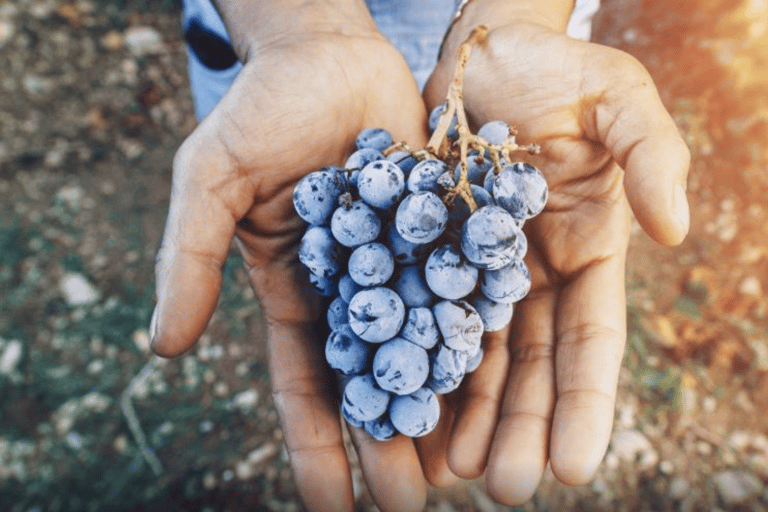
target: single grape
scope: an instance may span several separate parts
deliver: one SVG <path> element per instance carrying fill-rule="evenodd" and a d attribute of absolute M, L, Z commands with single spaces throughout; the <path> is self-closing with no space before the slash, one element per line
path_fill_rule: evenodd
<path fill-rule="evenodd" d="M 411 243 L 425 244 L 433 241 L 439 237 L 445 229 L 448 218 L 448 210 L 438 196 L 432 192 L 424 191 L 410 194 L 404 198 L 398 207 L 395 219 L 395 225 L 400 236 Z"/>
<path fill-rule="evenodd" d="M 341 408 L 341 412 L 343 417 L 348 424 L 354 427 L 359 428 L 364 428 L 364 421 L 357 420 L 354 415 L 349 412 L 348 406 L 344 403 L 342 403 Z"/>
<path fill-rule="evenodd" d="M 429 252 L 431 245 L 425 244 L 411 242 L 403 238 L 398 232 L 395 223 L 392 223 L 387 231 L 387 244 L 392 252 L 396 262 L 401 265 L 410 265 L 419 262 Z"/>
<path fill-rule="evenodd" d="M 310 272 L 308 275 L 309 279 L 317 294 L 323 297 L 332 297 L 338 294 L 338 282 L 335 276 L 325 277 L 327 276 L 319 276 Z"/>
<path fill-rule="evenodd" d="M 342 170 L 337 168 L 329 167 L 311 173 L 303 177 L 296 185 L 293 192 L 293 204 L 298 215 L 306 222 L 313 225 L 322 225 L 327 223 L 337 204 L 339 196 L 346 191 L 346 181 Z"/>
<path fill-rule="evenodd" d="M 349 274 L 345 274 L 340 277 L 338 284 L 338 291 L 341 298 L 348 304 L 356 293 L 362 289 L 360 285 L 354 282 L 354 281 Z"/>
<path fill-rule="evenodd" d="M 509 324 L 513 315 L 513 302 L 498 302 L 494 301 L 481 294 L 469 301 L 477 311 L 483 321 L 484 331 L 487 332 L 499 331 Z"/>
<path fill-rule="evenodd" d="M 460 299 L 471 293 L 477 284 L 478 276 L 478 269 L 464 258 L 460 250 L 454 244 L 446 244 L 435 249 L 430 255 L 427 260 L 424 272 L 426 281 L 432 291 L 441 298 L 455 300 Z"/>
<path fill-rule="evenodd" d="M 387 160 L 378 160 L 367 164 L 361 171 L 357 183 L 359 195 L 366 203 L 375 208 L 386 209 L 398 202 L 405 189 L 405 179 L 402 170 L 395 164 Z"/>
<path fill-rule="evenodd" d="M 505 209 L 514 217 L 521 220 L 531 218 L 542 211 L 547 201 L 548 189 L 545 178 L 537 168 L 523 162 L 519 162 L 512 165 L 505 166 L 501 173 L 493 180 L 493 196 L 497 204 Z"/>
<path fill-rule="evenodd" d="M 385 157 L 386 159 L 398 165 L 403 172 L 406 180 L 414 166 L 418 164 L 419 160 L 407 151 L 395 151 Z"/>
<path fill-rule="evenodd" d="M 464 225 L 462 232 L 461 247 L 464 254 L 469 261 L 481 268 L 490 269 L 500 268 L 512 261 L 516 248 L 517 235 L 520 231 L 515 221 L 509 213 L 501 207 L 489 204 L 474 211 Z"/>
<path fill-rule="evenodd" d="M 480 347 L 474 354 L 468 356 L 466 366 L 466 373 L 470 373 L 476 370 L 480 365 L 484 357 L 484 350 Z"/>
<path fill-rule="evenodd" d="M 331 368 L 343 374 L 350 375 L 358 375 L 363 373 L 370 369 L 375 346 L 360 339 L 351 329 L 346 323 L 337 330 L 331 333 L 327 339 L 325 349 L 325 354 L 326 360 Z"/>
<path fill-rule="evenodd" d="M 387 410 L 390 400 L 390 394 L 377 386 L 371 372 L 366 374 L 354 376 L 348 381 L 344 389 L 343 398 L 343 405 L 346 410 L 348 416 L 357 422 L 363 422 L 373 420 L 384 414 Z"/>
<path fill-rule="evenodd" d="M 364 424 L 364 428 L 369 435 L 374 439 L 378 441 L 385 441 L 394 438 L 398 433 L 387 413 L 378 418 L 373 420 L 367 421 Z"/>
<path fill-rule="evenodd" d="M 468 357 L 467 352 L 454 350 L 441 343 L 431 357 L 431 372 L 428 381 L 428 387 L 433 390 L 436 394 L 446 394 L 458 388 L 462 381 L 466 372 L 467 359 Z"/>
<path fill-rule="evenodd" d="M 328 308 L 326 315 L 329 328 L 333 331 L 339 329 L 342 325 L 346 325 L 348 322 L 348 306 L 341 296 L 336 296 L 331 303 Z"/>
<path fill-rule="evenodd" d="M 429 117 L 429 126 L 430 132 L 434 132 L 440 120 L 440 118 L 447 110 L 447 103 L 442 103 L 433 108 Z M 456 115 L 454 114 L 447 133 L 448 137 L 454 139 L 458 138 L 458 123 Z"/>
<path fill-rule="evenodd" d="M 405 323 L 400 333 L 401 337 L 423 348 L 428 350 L 434 347 L 440 340 L 440 334 L 433 314 L 431 309 L 426 307 L 409 308 Z"/>
<path fill-rule="evenodd" d="M 375 240 L 379 236 L 381 229 L 381 220 L 374 210 L 361 200 L 352 201 L 351 207 L 340 206 L 335 210 L 331 217 L 330 226 L 332 233 L 338 242 L 347 247 L 356 247 Z"/>
<path fill-rule="evenodd" d="M 493 169 L 493 164 L 490 159 L 480 157 L 478 151 L 471 151 L 467 158 L 467 162 L 468 170 L 467 177 L 471 184 L 482 185 L 489 170 Z M 458 183 L 461 173 L 461 165 L 457 164 L 454 171 L 454 178 Z"/>
<path fill-rule="evenodd" d="M 393 290 L 384 287 L 365 288 L 352 297 L 348 307 L 350 328 L 362 339 L 373 343 L 379 343 L 395 337 L 401 329 L 405 316 L 405 307 L 400 297 Z"/>
<path fill-rule="evenodd" d="M 529 270 L 526 264 L 520 260 L 516 260 L 498 270 L 487 270 L 483 272 L 480 289 L 483 294 L 493 301 L 509 303 L 518 301 L 525 297 L 530 290 L 531 284 L 531 278 Z"/>
<path fill-rule="evenodd" d="M 414 308 L 423 307 L 427 307 L 432 304 L 434 297 L 422 275 L 422 270 L 416 266 L 406 266 L 400 268 L 395 274 L 395 279 L 391 286 L 402 299 L 406 307 Z"/>
<path fill-rule="evenodd" d="M 436 193 L 440 192 L 437 181 L 440 176 L 447 171 L 448 167 L 444 162 L 436 159 L 428 159 L 420 162 L 412 169 L 409 175 L 407 183 L 407 189 L 413 193 L 421 191 L 430 191 Z"/>
<path fill-rule="evenodd" d="M 517 234 L 518 235 L 515 253 L 513 259 L 517 261 L 522 261 L 527 253 L 528 247 L 527 237 L 524 232 L 520 229 Z"/>
<path fill-rule="evenodd" d="M 381 388 L 399 395 L 409 394 L 422 386 L 428 377 L 430 368 L 428 355 L 425 349 L 400 337 L 396 337 L 381 344 L 374 355 L 372 371 L 377 384 Z"/>
<path fill-rule="evenodd" d="M 483 322 L 476 310 L 467 302 L 462 300 L 456 301 L 445 300 L 436 304 L 432 309 L 437 324 L 445 344 L 454 350 L 472 352 L 480 345 L 483 332 Z"/>
<path fill-rule="evenodd" d="M 377 286 L 386 283 L 392 275 L 394 270 L 394 259 L 388 248 L 384 245 L 378 242 L 370 242 L 355 249 L 351 254 L 348 263 L 348 271 L 351 278 L 359 285 L 365 287 Z"/>
<path fill-rule="evenodd" d="M 477 133 L 477 136 L 484 139 L 488 142 L 494 145 L 502 145 L 511 134 L 509 125 L 502 121 L 489 121 L 480 127 Z"/>
<path fill-rule="evenodd" d="M 427 388 L 421 388 L 408 395 L 398 395 L 393 397 L 389 409 L 389 415 L 393 425 L 400 432 L 410 437 L 421 437 L 432 431 L 437 424 L 440 414 L 440 405 L 434 392 Z"/>
<path fill-rule="evenodd" d="M 306 231 L 302 238 L 299 248 L 299 259 L 302 264 L 309 269 L 312 274 L 323 277 L 329 277 L 338 273 L 342 265 L 343 255 L 341 246 L 334 238 L 329 228 L 321 226 L 310 226 Z"/>
<path fill-rule="evenodd" d="M 358 149 L 371 148 L 382 152 L 393 144 L 393 137 L 388 131 L 382 128 L 365 128 L 356 136 L 356 145 Z"/>

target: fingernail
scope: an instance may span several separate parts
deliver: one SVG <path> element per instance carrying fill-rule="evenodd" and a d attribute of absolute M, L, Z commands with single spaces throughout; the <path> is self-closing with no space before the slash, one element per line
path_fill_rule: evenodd
<path fill-rule="evenodd" d="M 154 343 L 156 338 L 157 332 L 157 320 L 158 312 L 157 307 L 154 308 L 149 327 L 150 339 L 150 344 Z"/>
<path fill-rule="evenodd" d="M 690 212 L 685 190 L 681 184 L 676 184 L 673 195 L 673 206 L 676 214 L 682 226 L 684 233 L 688 232 L 690 225 Z"/>

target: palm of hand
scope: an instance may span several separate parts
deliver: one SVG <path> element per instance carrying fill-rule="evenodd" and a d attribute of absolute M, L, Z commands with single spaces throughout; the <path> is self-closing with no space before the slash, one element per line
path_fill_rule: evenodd
<path fill-rule="evenodd" d="M 320 318 L 317 302 L 297 259 L 297 247 L 306 225 L 293 212 L 292 189 L 302 176 L 323 166 L 342 163 L 353 147 L 355 135 L 366 126 L 386 127 L 395 137 L 420 147 L 425 141 L 425 108 L 412 77 L 400 54 L 379 36 L 352 39 L 332 34 L 312 39 L 285 42 L 254 53 L 222 101 L 183 144 L 175 157 L 171 205 L 156 270 L 158 302 L 153 320 L 153 350 L 163 356 L 175 356 L 189 349 L 204 330 L 216 305 L 221 284 L 221 269 L 234 238 L 240 249 L 267 322 L 270 363 L 274 399 L 281 418 L 298 486 L 308 505 L 321 510 L 351 509 L 352 485 L 332 388 L 335 379 L 326 372 L 323 356 L 324 340 L 319 340 L 313 324 Z M 378 458 L 383 463 L 407 459 L 398 476 L 414 482 L 416 497 L 409 486 L 400 486 L 384 500 L 423 501 L 425 489 L 412 443 L 397 442 Z M 363 445 L 360 459 L 375 460 L 364 455 L 368 449 Z M 368 480 L 375 494 L 378 482 Z"/>
<path fill-rule="evenodd" d="M 688 226 L 675 215 L 671 199 L 674 184 L 685 180 L 689 155 L 671 119 L 661 105 L 649 76 L 634 59 L 618 51 L 578 41 L 537 26 L 521 24 L 492 31 L 484 45 L 474 49 L 465 73 L 464 105 L 471 122 L 479 125 L 498 118 L 518 127 L 521 143 L 536 142 L 542 146 L 541 154 L 524 158 L 543 170 L 551 190 L 546 210 L 524 227 L 530 243 L 527 261 L 534 285 L 528 297 L 517 305 L 510 332 L 493 333 L 486 338 L 486 359 L 456 401 L 457 412 L 448 443 L 448 466 L 453 473 L 466 478 L 477 477 L 486 468 L 489 491 L 497 500 L 514 505 L 531 497 L 549 459 L 557 477 L 569 484 L 587 483 L 606 450 L 612 424 L 615 392 L 626 333 L 625 320 L 624 269 L 629 234 L 630 204 L 641 225 L 657 242 L 678 243 Z M 452 68 L 451 59 L 443 59 L 424 91 L 428 106 L 442 102 Z M 667 167 L 657 167 L 662 158 Z"/>

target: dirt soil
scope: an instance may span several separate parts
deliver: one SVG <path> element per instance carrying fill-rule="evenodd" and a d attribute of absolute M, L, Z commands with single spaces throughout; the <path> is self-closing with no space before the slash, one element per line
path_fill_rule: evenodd
<path fill-rule="evenodd" d="M 237 254 L 227 263 L 221 304 L 207 333 L 193 352 L 173 361 L 151 362 L 147 329 L 153 305 L 153 263 L 165 220 L 173 152 L 194 126 L 177 1 L 0 0 L 0 318 L 0 509 L 11 511 L 301 511 L 269 390 L 259 314 Z M 768 13 L 765 0 L 717 0 L 675 3 L 640 0 L 605 0 L 595 24 L 595 40 L 633 53 L 649 70 L 693 153 L 689 185 L 693 222 L 689 238 L 676 249 L 656 246 L 635 225 L 627 275 L 630 331 L 620 384 L 613 440 L 600 471 L 590 485 L 569 489 L 547 474 L 537 496 L 517 510 L 600 510 L 655 511 L 768 510 L 768 321 L 768 223 Z M 449 489 L 431 491 L 427 510 L 436 512 L 508 510 L 491 503 L 480 480 Z M 357 487 L 359 510 L 375 510 L 362 484 Z"/>

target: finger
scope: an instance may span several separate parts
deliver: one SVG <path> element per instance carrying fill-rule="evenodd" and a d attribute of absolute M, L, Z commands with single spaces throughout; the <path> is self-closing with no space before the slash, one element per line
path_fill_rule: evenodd
<path fill-rule="evenodd" d="M 466 377 L 456 404 L 457 411 L 448 447 L 448 465 L 453 473 L 464 479 L 473 479 L 481 476 L 485 470 L 489 451 L 498 420 L 502 394 L 508 377 L 509 354 L 508 347 L 509 327 L 499 331 L 486 333 L 484 337 L 483 346 L 484 354 L 482 364 L 473 372 Z"/>
<path fill-rule="evenodd" d="M 599 140 L 604 143 L 620 166 L 626 171 L 624 182 L 626 193 L 635 216 L 648 235 L 659 243 L 673 245 L 680 243 L 688 232 L 690 223 L 689 209 L 686 197 L 686 184 L 690 161 L 690 152 L 671 117 L 664 106 L 650 76 L 640 63 L 627 54 L 617 52 L 611 55 L 617 60 L 611 67 L 617 74 L 606 77 L 605 72 L 599 73 L 602 83 L 594 85 L 601 90 L 588 93 L 587 98 L 599 98 L 595 101 L 588 100 L 588 117 Z"/>
<path fill-rule="evenodd" d="M 530 499 L 538 486 L 547 463 L 550 426 L 555 397 L 553 349 L 554 339 L 554 313 L 556 297 L 553 291 L 543 290 L 533 291 L 517 306 L 511 340 L 511 365 L 499 422 L 489 456 L 487 475 L 487 485 L 490 493 L 497 501 L 512 506 L 518 505 Z M 536 267 L 532 266 L 531 270 L 535 273 Z"/>
<path fill-rule="evenodd" d="M 156 263 L 156 289 L 157 301 L 152 326 L 152 349 L 161 356 L 172 357 L 183 353 L 193 345 L 205 329 L 217 303 L 222 277 L 221 270 L 228 253 L 234 233 L 236 220 L 244 215 L 252 199 L 250 183 L 233 172 L 232 165 L 220 145 L 200 143 L 207 138 L 197 131 L 179 148 L 173 163 L 173 185 L 168 216 L 161 246 Z"/>
<path fill-rule="evenodd" d="M 556 325 L 557 343 L 555 367 L 556 371 L 557 398 L 552 421 L 550 456 L 553 473 L 563 482 L 569 485 L 582 485 L 590 480 L 602 459 L 607 447 L 613 422 L 617 381 L 626 338 L 626 312 L 624 278 L 625 261 L 623 254 L 606 258 L 584 269 L 573 281 L 563 288 L 559 296 Z"/>
<path fill-rule="evenodd" d="M 455 408 L 449 396 L 443 395 L 439 397 L 441 411 L 440 420 L 435 428 L 425 436 L 413 439 L 415 444 L 426 480 L 434 487 L 443 488 L 455 484 L 460 479 L 452 471 L 449 466 L 447 456 L 450 435 L 455 417 Z"/>
<path fill-rule="evenodd" d="M 285 435 L 285 441 L 299 492 L 305 505 L 311 510 L 322 511 L 351 511 L 353 506 L 352 479 L 343 440 L 337 402 L 333 395 L 331 385 L 336 379 L 327 369 L 324 358 L 324 345 L 318 340 L 314 327 L 307 323 L 285 323 L 268 319 L 268 329 L 270 372 L 272 377 L 273 397 Z"/>
<path fill-rule="evenodd" d="M 418 456 L 412 440 L 404 435 L 398 435 L 388 441 L 378 441 L 369 436 L 363 429 L 350 428 L 351 437 L 359 457 L 367 487 L 376 505 L 384 512 L 401 512 L 412 511 L 417 512 L 423 510 L 426 504 L 427 487 Z"/>

